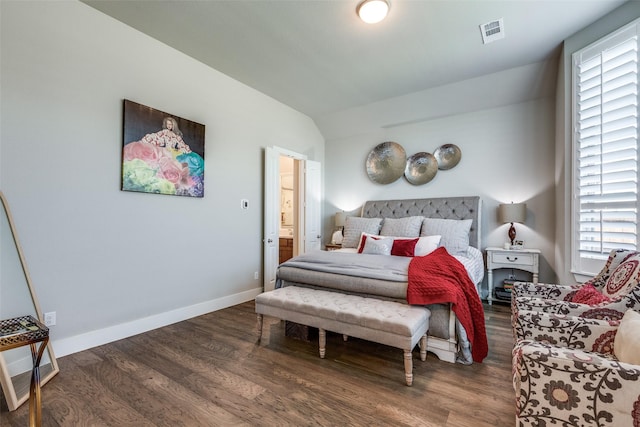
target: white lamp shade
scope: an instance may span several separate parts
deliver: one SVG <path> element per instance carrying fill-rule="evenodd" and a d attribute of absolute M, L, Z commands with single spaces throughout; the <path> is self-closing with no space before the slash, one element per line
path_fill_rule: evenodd
<path fill-rule="evenodd" d="M 386 0 L 366 0 L 359 4 L 357 11 L 360 18 L 366 23 L 373 24 L 382 21 L 386 16 L 389 10 L 389 2 Z"/>
<path fill-rule="evenodd" d="M 526 220 L 526 203 L 512 203 L 508 204 L 499 204 L 498 209 L 498 219 L 500 223 L 524 223 Z"/>
<path fill-rule="evenodd" d="M 335 226 L 338 227 L 344 227 L 346 219 L 346 213 L 344 212 L 336 212 L 336 213 L 334 217 Z"/>

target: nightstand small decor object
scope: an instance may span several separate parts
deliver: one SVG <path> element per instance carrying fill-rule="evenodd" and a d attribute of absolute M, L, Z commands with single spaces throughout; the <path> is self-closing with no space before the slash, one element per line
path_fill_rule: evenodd
<path fill-rule="evenodd" d="M 526 203 L 511 203 L 509 204 L 499 204 L 498 209 L 498 219 L 500 223 L 510 223 L 511 225 L 509 229 L 508 236 L 512 247 L 515 243 L 516 233 L 514 222 L 523 223 L 526 221 Z"/>
<path fill-rule="evenodd" d="M 331 244 L 334 245 L 341 245 L 343 239 L 343 235 L 341 230 L 338 230 L 334 232 L 331 239 Z"/>
<path fill-rule="evenodd" d="M 510 245 L 510 248 L 508 249 L 516 250 L 520 250 L 524 249 L 524 242 L 521 240 L 514 240 L 514 243 Z"/>
<path fill-rule="evenodd" d="M 494 291 L 493 270 L 500 269 L 516 269 L 528 272 L 532 274 L 532 283 L 538 283 L 540 250 L 527 248 L 519 250 L 510 250 L 494 247 L 490 247 L 486 249 L 487 267 L 488 293 L 487 300 L 490 306 L 494 299 Z M 501 289 L 505 291 L 505 285 Z M 507 294 L 501 294 L 503 297 Z M 507 290 L 509 284 L 507 283 Z"/>

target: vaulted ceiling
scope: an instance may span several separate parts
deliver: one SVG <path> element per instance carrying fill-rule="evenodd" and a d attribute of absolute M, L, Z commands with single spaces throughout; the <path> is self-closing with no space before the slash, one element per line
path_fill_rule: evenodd
<path fill-rule="evenodd" d="M 89 5 L 210 66 L 215 69 L 316 119 L 343 110 L 435 87 L 550 59 L 558 54 L 563 40 L 623 4 L 625 0 L 391 0 L 391 9 L 386 21 L 373 25 L 361 22 L 355 12 L 359 0 L 83 0 Z M 505 38 L 488 44 L 483 44 L 479 25 L 503 18 Z"/>

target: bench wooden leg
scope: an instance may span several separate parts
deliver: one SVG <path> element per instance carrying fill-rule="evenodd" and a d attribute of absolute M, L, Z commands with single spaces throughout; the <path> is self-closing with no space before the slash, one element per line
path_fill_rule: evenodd
<path fill-rule="evenodd" d="M 420 340 L 419 344 L 420 352 L 420 357 L 422 361 L 426 361 L 427 351 L 427 335 L 425 334 Z"/>
<path fill-rule="evenodd" d="M 319 354 L 321 358 L 325 358 L 326 348 L 326 331 L 323 329 L 319 329 Z"/>
<path fill-rule="evenodd" d="M 257 314 L 257 326 L 258 334 L 259 334 L 258 338 L 260 341 L 262 337 L 263 321 L 263 315 L 261 314 Z"/>
<path fill-rule="evenodd" d="M 413 366 L 412 359 L 412 351 L 410 350 L 405 350 L 404 353 L 404 359 L 405 375 L 407 387 L 412 385 L 413 377 L 412 370 Z"/>

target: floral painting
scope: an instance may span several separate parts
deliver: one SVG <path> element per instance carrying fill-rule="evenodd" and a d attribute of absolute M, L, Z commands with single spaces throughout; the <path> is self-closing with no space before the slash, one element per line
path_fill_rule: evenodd
<path fill-rule="evenodd" d="M 128 100 L 124 100 L 124 126 L 122 176 L 122 190 L 140 192 L 196 197 L 204 197 L 204 136 L 205 126 Z"/>

